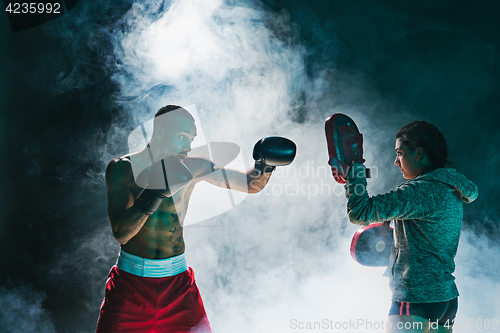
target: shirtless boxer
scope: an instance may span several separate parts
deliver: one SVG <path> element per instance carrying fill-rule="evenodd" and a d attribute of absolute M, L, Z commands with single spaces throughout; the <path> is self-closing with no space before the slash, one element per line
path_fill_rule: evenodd
<path fill-rule="evenodd" d="M 178 106 L 169 105 L 156 112 L 152 138 L 147 147 L 140 151 L 114 159 L 107 165 L 106 178 L 109 217 L 114 237 L 122 245 L 117 263 L 111 270 L 107 279 L 105 296 L 102 305 L 96 333 L 145 332 L 212 332 L 194 277 L 192 268 L 187 267 L 184 255 L 183 224 L 191 193 L 198 182 L 205 181 L 217 186 L 243 192 L 256 193 L 262 190 L 267 183 L 276 165 L 285 165 L 291 163 L 295 156 L 295 144 L 288 139 L 277 137 L 263 138 L 254 147 L 255 166 L 245 173 L 228 169 L 218 172 L 220 168 L 208 159 L 199 157 L 186 157 L 197 134 L 194 120 L 188 111 Z M 145 170 L 140 175 L 134 170 Z"/>

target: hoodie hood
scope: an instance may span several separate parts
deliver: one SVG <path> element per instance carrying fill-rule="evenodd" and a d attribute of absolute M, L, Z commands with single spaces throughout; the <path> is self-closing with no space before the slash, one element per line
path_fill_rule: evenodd
<path fill-rule="evenodd" d="M 478 190 L 477 186 L 463 175 L 452 168 L 440 168 L 417 177 L 413 180 L 437 181 L 448 185 L 454 188 L 458 196 L 462 202 L 467 203 L 473 202 L 477 198 L 478 194 Z"/>

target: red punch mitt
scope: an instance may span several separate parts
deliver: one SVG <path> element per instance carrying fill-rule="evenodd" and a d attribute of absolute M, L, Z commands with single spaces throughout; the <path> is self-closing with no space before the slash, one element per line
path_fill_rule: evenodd
<path fill-rule="evenodd" d="M 328 162 L 332 169 L 333 176 L 338 183 L 345 184 L 346 180 L 347 170 L 352 163 L 364 163 L 363 154 L 363 136 L 359 131 L 354 121 L 349 117 L 343 114 L 338 113 L 327 117 L 325 124 L 325 129 L 329 155 L 329 160 Z M 369 177 L 368 172 L 367 173 L 367 177 Z"/>
<path fill-rule="evenodd" d="M 393 230 L 389 225 L 391 221 L 387 221 L 382 223 L 374 223 L 361 227 L 354 235 L 351 243 L 350 252 L 353 259 L 357 262 L 364 266 L 374 267 L 387 266 L 389 263 L 391 249 L 394 243 Z"/>

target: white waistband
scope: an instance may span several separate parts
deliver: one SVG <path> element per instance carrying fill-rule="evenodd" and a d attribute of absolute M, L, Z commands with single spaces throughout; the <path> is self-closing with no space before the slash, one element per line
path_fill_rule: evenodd
<path fill-rule="evenodd" d="M 117 265 L 120 270 L 142 277 L 167 277 L 176 275 L 187 270 L 187 266 L 184 252 L 177 256 L 164 259 L 148 259 L 133 255 L 122 250 L 121 249 L 117 261 Z"/>

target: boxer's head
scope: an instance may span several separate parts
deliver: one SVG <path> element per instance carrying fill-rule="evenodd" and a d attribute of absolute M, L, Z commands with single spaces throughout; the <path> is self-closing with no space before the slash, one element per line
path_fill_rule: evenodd
<path fill-rule="evenodd" d="M 446 140 L 440 131 L 433 125 L 424 121 L 414 121 L 400 128 L 396 135 L 396 152 L 397 156 L 394 163 L 401 169 L 404 179 L 411 179 L 416 177 L 425 172 L 443 167 L 446 163 L 448 155 Z"/>
<path fill-rule="evenodd" d="M 173 105 L 169 105 L 164 107 L 163 107 L 155 114 L 153 132 L 153 136 L 150 143 L 151 147 L 155 150 L 158 155 L 162 155 L 166 154 L 171 155 L 179 155 L 181 158 L 186 156 L 191 149 L 191 143 L 197 134 L 194 118 L 192 116 L 188 111 L 179 106 Z"/>

